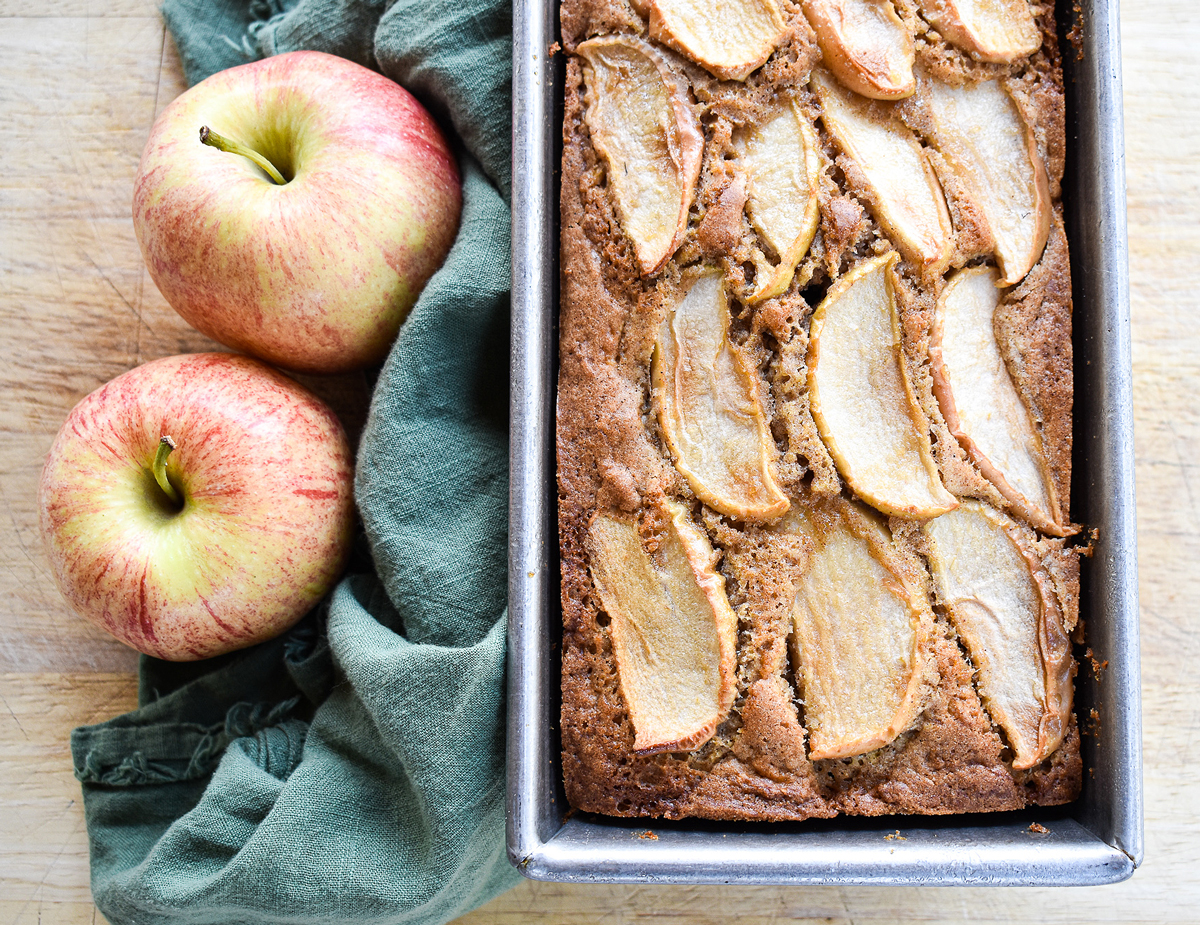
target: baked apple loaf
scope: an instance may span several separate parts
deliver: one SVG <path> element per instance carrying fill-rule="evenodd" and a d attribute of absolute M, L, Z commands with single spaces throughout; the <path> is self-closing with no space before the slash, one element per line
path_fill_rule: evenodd
<path fill-rule="evenodd" d="M 1072 699 L 1079 557 L 1069 510 L 1072 419 L 1071 281 L 1060 205 L 1064 152 L 1064 101 L 1053 7 L 1023 0 L 562 0 L 561 17 L 566 74 L 561 200 L 561 333 L 557 431 L 563 622 L 561 724 L 566 792 L 574 808 L 613 815 L 776 820 L 855 814 L 980 812 L 1062 803 L 1078 796 L 1082 768 Z"/>

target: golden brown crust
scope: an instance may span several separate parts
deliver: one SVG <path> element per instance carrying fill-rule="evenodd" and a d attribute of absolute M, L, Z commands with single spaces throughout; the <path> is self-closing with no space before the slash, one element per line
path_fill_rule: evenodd
<path fill-rule="evenodd" d="M 1006 295 L 994 318 L 996 337 L 1007 366 L 1020 395 L 1039 427 L 1042 444 L 1050 466 L 1057 498 L 1064 522 L 1069 523 L 1070 465 L 1073 442 L 1071 428 L 1073 404 L 1073 352 L 1070 338 L 1062 335 L 1072 327 L 1071 276 L 1068 251 L 1060 205 L 1056 209 L 1049 240 L 1041 259 L 1021 284 Z"/>
<path fill-rule="evenodd" d="M 595 36 L 618 33 L 645 35 L 647 25 L 627 0 L 590 0 L 585 3 L 562 3 L 560 21 L 563 49 L 573 53 L 579 43 Z"/>
<path fill-rule="evenodd" d="M 935 614 L 921 713 L 914 724 L 884 747 L 853 758 L 812 762 L 788 646 L 795 583 L 811 555 L 802 538 L 773 527 L 736 522 L 704 507 L 671 464 L 650 399 L 649 363 L 659 325 L 681 290 L 682 268 L 703 262 L 723 269 L 734 312 L 731 337 L 763 378 L 766 410 L 776 444 L 778 481 L 794 504 L 846 491 L 812 419 L 805 382 L 810 318 L 825 289 L 850 267 L 891 247 L 831 140 L 817 124 L 824 159 L 818 233 L 789 290 L 750 308 L 755 234 L 743 211 L 746 193 L 736 168 L 735 132 L 794 100 L 814 123 L 818 106 L 805 81 L 821 54 L 798 5 L 781 3 L 790 31 L 767 63 L 742 82 L 721 81 L 673 52 L 664 51 L 689 81 L 705 137 L 704 162 L 683 244 L 658 275 L 644 278 L 606 189 L 604 172 L 583 119 L 582 78 L 578 59 L 568 53 L 561 194 L 561 335 L 557 433 L 563 620 L 561 725 L 565 786 L 572 807 L 611 815 L 788 820 L 855 814 L 977 812 L 1064 803 L 1077 797 L 1082 773 L 1076 719 L 1068 715 L 1061 746 L 1038 766 L 1021 772 L 976 692 L 972 667 L 945 616 Z M 640 514 L 646 550 L 654 554 L 656 525 L 646 513 L 670 497 L 684 503 L 713 545 L 738 624 L 736 693 L 730 714 L 702 748 L 644 756 L 633 753 L 634 732 L 621 692 L 607 618 L 588 572 L 586 526 L 598 510 Z M 1067 246 L 1059 206 L 1044 255 L 1022 283 L 1007 293 L 994 319 L 997 338 L 1018 390 L 1038 424 L 1064 515 L 1070 494 L 1071 418 L 1071 293 Z M 918 68 L 948 83 L 1005 76 L 1048 169 L 1051 195 L 1057 205 L 1064 159 L 1062 91 L 1050 13 L 1038 7 L 1043 46 L 1031 59 L 1004 66 L 977 62 L 936 36 L 910 0 L 896 0 L 896 10 L 915 36 Z M 928 358 L 930 327 L 942 277 L 920 279 L 905 269 L 896 286 L 906 369 L 929 428 L 943 483 L 953 494 L 1005 505 L 951 436 L 934 398 Z M 563 47 L 569 52 L 586 38 L 616 32 L 646 35 L 646 22 L 627 0 L 565 0 L 562 11 Z M 1068 633 L 1078 613 L 1078 555 L 1068 540 L 1041 537 L 1034 545 Z M 950 182 L 946 191 L 955 231 L 954 267 L 988 259 L 992 243 L 968 196 Z M 897 555 L 912 569 L 911 580 L 930 590 L 920 523 L 890 520 Z M 919 114 L 899 103 L 895 110 L 920 135 Z"/>

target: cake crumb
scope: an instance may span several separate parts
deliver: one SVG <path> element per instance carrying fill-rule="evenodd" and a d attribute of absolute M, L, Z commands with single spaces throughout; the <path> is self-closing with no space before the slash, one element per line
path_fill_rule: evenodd
<path fill-rule="evenodd" d="M 1085 656 L 1090 662 L 1094 679 L 1098 681 L 1102 680 L 1102 672 L 1107 669 L 1109 663 L 1107 659 L 1101 661 L 1096 658 L 1091 648 L 1087 647 Z"/>
<path fill-rule="evenodd" d="M 1029 832 L 1039 834 L 1049 834 L 1050 830 L 1043 826 L 1035 822 L 1034 822 L 1029 825 L 1028 830 Z"/>
<path fill-rule="evenodd" d="M 1075 53 L 1075 60 L 1079 62 L 1084 60 L 1083 35 L 1083 12 L 1082 5 L 1078 1 L 1073 4 L 1074 21 L 1067 34 L 1067 38 Z"/>

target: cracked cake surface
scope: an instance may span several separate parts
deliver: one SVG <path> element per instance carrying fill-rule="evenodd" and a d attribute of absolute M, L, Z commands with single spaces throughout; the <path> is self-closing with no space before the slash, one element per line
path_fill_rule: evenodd
<path fill-rule="evenodd" d="M 1082 778 L 1069 634 L 1077 634 L 1079 548 L 1069 511 L 1072 419 L 1071 281 L 1060 199 L 1065 144 L 1063 92 L 1052 6 L 1005 0 L 986 15 L 953 0 L 563 0 L 560 17 L 566 66 L 561 187 L 561 296 L 557 439 L 563 626 L 561 727 L 566 795 L 574 808 L 613 815 L 762 820 L 991 811 L 1070 802 Z"/>

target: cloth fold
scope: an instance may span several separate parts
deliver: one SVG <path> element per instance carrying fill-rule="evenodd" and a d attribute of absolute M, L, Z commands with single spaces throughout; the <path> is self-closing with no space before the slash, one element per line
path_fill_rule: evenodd
<path fill-rule="evenodd" d="M 355 492 L 375 570 L 345 577 L 325 603 L 284 636 L 247 650 L 188 666 L 142 657 L 138 711 L 72 734 L 76 776 L 82 781 L 96 903 L 111 923 L 444 923 L 472 909 L 520 881 L 504 855 L 504 691 L 507 544 L 507 446 L 511 43 L 509 3 L 492 0 L 167 0 L 162 10 L 190 82 L 258 57 L 305 47 L 334 53 L 371 66 L 404 85 L 432 111 L 457 146 L 465 193 L 461 229 L 447 261 L 425 288 L 379 375 L 359 450 Z"/>

